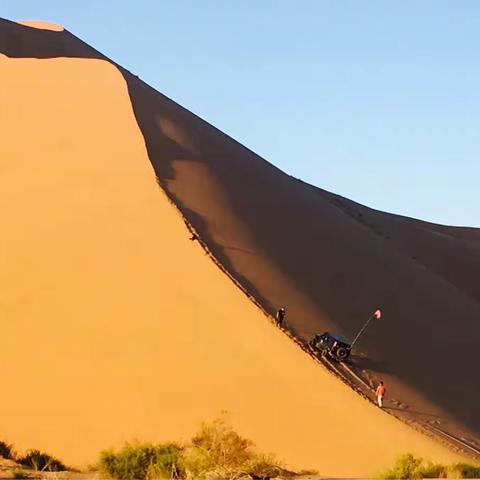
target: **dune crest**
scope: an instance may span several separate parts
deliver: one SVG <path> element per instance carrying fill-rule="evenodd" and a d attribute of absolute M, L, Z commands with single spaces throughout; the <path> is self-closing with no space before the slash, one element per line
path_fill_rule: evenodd
<path fill-rule="evenodd" d="M 327 327 L 348 335 L 379 300 L 388 307 L 355 360 L 372 378 L 385 377 L 390 397 L 409 400 L 408 411 L 421 407 L 428 420 L 443 419 L 439 427 L 464 428 L 465 415 L 471 415 L 473 434 L 478 421 L 473 400 L 463 395 L 467 388 L 458 377 L 450 379 L 444 401 L 431 401 L 448 367 L 431 379 L 424 375 L 441 367 L 451 318 L 454 309 L 463 332 L 454 339 L 467 347 L 475 341 L 473 319 L 478 310 L 467 266 L 445 277 L 425 268 L 453 247 L 454 235 L 434 244 L 432 229 L 423 229 L 436 254 L 416 246 L 392 218 L 351 205 L 288 176 L 170 100 L 65 31 L 59 35 L 0 20 L 0 52 L 6 55 L 0 63 L 1 101 L 7 115 L 0 116 L 2 142 L 0 204 L 3 226 L 0 242 L 0 315 L 6 319 L 0 342 L 0 375 L 9 389 L 0 411 L 2 434 L 20 448 L 42 448 L 77 466 L 93 462 L 100 450 L 135 438 L 154 441 L 189 437 L 201 422 L 227 409 L 239 431 L 296 468 L 315 468 L 325 475 L 369 476 L 390 463 L 397 454 L 407 451 L 444 463 L 463 457 L 373 406 L 305 353 L 264 315 L 284 303 L 287 307 L 287 319 L 300 342 L 314 332 Z M 415 366 L 422 353 L 399 325 L 414 304 L 422 316 L 408 324 L 434 336 L 437 341 L 424 362 Z M 199 241 L 192 241 L 184 218 L 219 263 L 264 309 L 257 307 L 206 254 Z M 461 238 L 462 244 L 475 259 L 475 242 Z M 421 298 L 431 291 L 445 299 Z M 395 286 L 403 292 L 402 300 L 393 294 Z"/>
<path fill-rule="evenodd" d="M 19 20 L 21 21 L 17 21 L 17 23 L 26 26 L 42 30 L 58 31 L 59 32 L 64 30 L 64 27 L 62 25 L 54 23 L 41 21 L 37 20 Z"/>

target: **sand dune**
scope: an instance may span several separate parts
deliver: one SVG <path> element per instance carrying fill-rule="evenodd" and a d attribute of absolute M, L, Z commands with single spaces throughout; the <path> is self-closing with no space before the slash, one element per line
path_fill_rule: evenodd
<path fill-rule="evenodd" d="M 0 21 L 1 140 L 2 144 L 0 206 L 3 222 L 0 244 L 0 307 L 5 326 L 0 340 L 0 369 L 6 390 L 0 411 L 1 434 L 22 448 L 33 446 L 46 449 L 77 465 L 93 461 L 99 450 L 133 438 L 157 440 L 189 436 L 201 421 L 226 408 L 239 430 L 295 467 L 313 467 L 329 475 L 368 475 L 390 462 L 397 453 L 409 451 L 447 462 L 458 455 L 372 406 L 315 362 L 275 326 L 212 261 L 197 242 L 191 242 L 180 212 L 192 225 L 218 261 L 268 311 L 285 304 L 289 322 L 300 340 L 328 327 L 349 338 L 375 307 L 382 306 L 385 316 L 359 345 L 357 365 L 375 380 L 379 374 L 387 380 L 389 391 L 412 410 L 438 416 L 449 431 L 476 438 L 480 430 L 479 397 L 475 344 L 479 329 L 480 291 L 474 275 L 480 262 L 479 230 L 442 227 L 374 211 L 295 180 L 117 66 L 65 30 Z"/>
<path fill-rule="evenodd" d="M 18 21 L 19 24 L 38 29 L 43 30 L 58 31 L 62 31 L 64 30 L 63 26 L 59 25 L 59 24 L 33 20 L 27 20 L 23 21 Z"/>

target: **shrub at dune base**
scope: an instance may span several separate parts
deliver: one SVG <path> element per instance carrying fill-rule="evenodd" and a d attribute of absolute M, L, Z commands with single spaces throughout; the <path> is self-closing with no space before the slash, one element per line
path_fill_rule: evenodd
<path fill-rule="evenodd" d="M 185 450 L 184 460 L 185 469 L 188 475 L 193 478 L 201 478 L 206 476 L 210 472 L 217 472 L 219 477 L 230 477 L 229 472 L 239 472 L 246 466 L 247 462 L 255 456 L 252 450 L 253 444 L 250 440 L 243 438 L 230 427 L 223 418 L 219 418 L 210 423 L 204 423 L 199 431 L 192 439 L 190 443 Z"/>
<path fill-rule="evenodd" d="M 457 463 L 449 466 L 449 471 L 451 475 L 451 478 L 476 478 L 476 479 L 480 478 L 480 465 L 474 465 L 463 463 Z"/>
<path fill-rule="evenodd" d="M 119 452 L 109 451 L 105 451 L 101 453 L 99 464 L 100 471 L 111 478 L 117 478 L 123 480 L 129 480 L 163 478 L 183 478 L 184 474 L 180 462 L 182 458 L 182 449 L 178 445 L 171 443 L 160 445 L 154 445 L 150 443 L 134 443 L 126 444 Z"/>
<path fill-rule="evenodd" d="M 3 441 L 0 441 L 0 457 L 14 461 L 27 468 L 39 471 L 65 471 L 69 469 L 58 459 L 44 452 L 35 449 L 29 450 L 23 455 L 20 455 L 15 452 L 13 445 L 7 443 Z M 18 470 L 18 472 L 13 472 L 19 475 L 24 475 L 23 470 Z"/>
<path fill-rule="evenodd" d="M 380 475 L 380 479 L 417 479 L 440 478 L 480 478 L 480 466 L 463 463 L 458 463 L 447 465 L 437 464 L 426 461 L 419 457 L 414 457 L 412 454 L 408 453 L 398 457 L 393 467 Z"/>
<path fill-rule="evenodd" d="M 69 470 L 61 461 L 54 457 L 46 453 L 42 452 L 38 450 L 28 450 L 25 455 L 15 458 L 15 461 L 26 467 L 36 470 L 41 471 L 64 471 Z"/>
<path fill-rule="evenodd" d="M 266 479 L 290 473 L 283 468 L 273 456 L 260 454 L 255 451 L 253 443 L 237 434 L 222 416 L 210 423 L 204 423 L 199 431 L 189 442 L 182 446 L 172 443 L 155 445 L 138 443 L 128 444 L 118 451 L 106 451 L 101 454 L 98 469 L 106 476 L 120 480 L 186 479 L 234 479 L 245 478 Z"/>
<path fill-rule="evenodd" d="M 14 460 L 16 455 L 15 453 L 12 445 L 7 443 L 8 442 L 0 441 L 0 457 L 7 459 Z"/>

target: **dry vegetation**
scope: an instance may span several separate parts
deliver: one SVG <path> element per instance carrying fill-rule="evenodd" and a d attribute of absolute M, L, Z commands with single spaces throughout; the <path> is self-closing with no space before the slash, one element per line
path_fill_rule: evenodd
<path fill-rule="evenodd" d="M 53 472 L 64 471 L 68 470 L 68 467 L 63 464 L 60 460 L 49 454 L 35 449 L 27 450 L 23 455 L 16 452 L 14 449 L 13 445 L 3 441 L 0 441 L 0 457 L 10 460 L 23 467 L 37 471 Z"/>
<path fill-rule="evenodd" d="M 454 479 L 467 478 L 480 478 L 480 466 L 464 463 L 456 463 L 448 465 L 438 464 L 433 463 L 408 453 L 398 457 L 393 467 L 380 475 L 380 479 L 416 479 L 439 478 L 450 478 Z"/>
<path fill-rule="evenodd" d="M 233 479 L 246 478 L 265 479 L 275 477 L 295 475 L 283 467 L 281 463 L 272 455 L 261 454 L 256 451 L 252 442 L 239 435 L 222 416 L 209 423 L 204 423 L 197 434 L 188 442 L 184 444 L 170 443 L 156 444 L 146 443 L 129 443 L 116 452 L 111 450 L 102 452 L 98 467 L 101 473 L 111 478 L 120 480 L 183 479 Z"/>
<path fill-rule="evenodd" d="M 318 475 L 313 471 L 294 472 L 287 470 L 281 462 L 272 455 L 259 453 L 252 442 L 238 434 L 229 423 L 224 414 L 211 422 L 205 422 L 191 440 L 183 443 L 169 442 L 155 444 L 146 442 L 127 443 L 118 450 L 106 450 L 101 452 L 98 464 L 91 468 L 100 474 L 100 478 L 119 480 L 233 480 L 248 479 L 263 480 L 273 478 L 290 478 L 302 475 Z M 466 463 L 457 463 L 446 465 L 434 463 L 407 453 L 398 457 L 393 467 L 380 474 L 378 479 L 469 478 L 480 478 L 480 466 Z M 61 461 L 50 455 L 37 450 L 29 450 L 23 455 L 18 454 L 11 444 L 0 441 L 0 456 L 8 463 L 8 474 L 2 473 L 2 478 L 48 478 L 48 472 L 64 472 L 68 475 L 67 468 Z"/>

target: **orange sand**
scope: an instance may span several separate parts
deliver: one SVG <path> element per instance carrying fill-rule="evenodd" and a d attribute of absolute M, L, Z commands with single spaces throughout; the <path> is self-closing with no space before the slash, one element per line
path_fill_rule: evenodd
<path fill-rule="evenodd" d="M 53 23 L 41 21 L 31 20 L 27 20 L 23 21 L 19 21 L 18 23 L 26 26 L 43 30 L 59 31 L 63 31 L 65 29 L 61 25 Z"/>
<path fill-rule="evenodd" d="M 72 58 L 33 59 L 0 57 L 1 106 L 0 129 L 2 147 L 0 205 L 3 226 L 0 241 L 0 315 L 4 319 L 0 345 L 0 374 L 5 388 L 0 413 L 1 435 L 20 448 L 34 447 L 46 450 L 77 466 L 94 461 L 100 450 L 134 438 L 156 440 L 187 438 L 202 420 L 211 418 L 221 410 L 231 411 L 234 424 L 263 450 L 274 452 L 292 467 L 315 468 L 327 475 L 369 475 L 390 463 L 397 454 L 408 451 L 445 463 L 459 457 L 369 404 L 310 359 L 272 324 L 229 280 L 195 242 L 190 242 L 182 219 L 157 184 L 132 107 L 125 79 L 117 68 L 104 60 Z M 183 178 L 198 177 L 210 191 L 222 191 L 208 175 L 208 168 L 179 161 L 176 189 L 181 191 Z M 166 136 L 178 135 L 167 123 L 158 123 Z M 230 208 L 227 197 L 218 211 Z M 265 271 L 275 272 L 275 268 L 265 261 Z M 298 303 L 309 298 L 298 291 Z M 280 287 L 289 278 L 278 275 Z"/>

